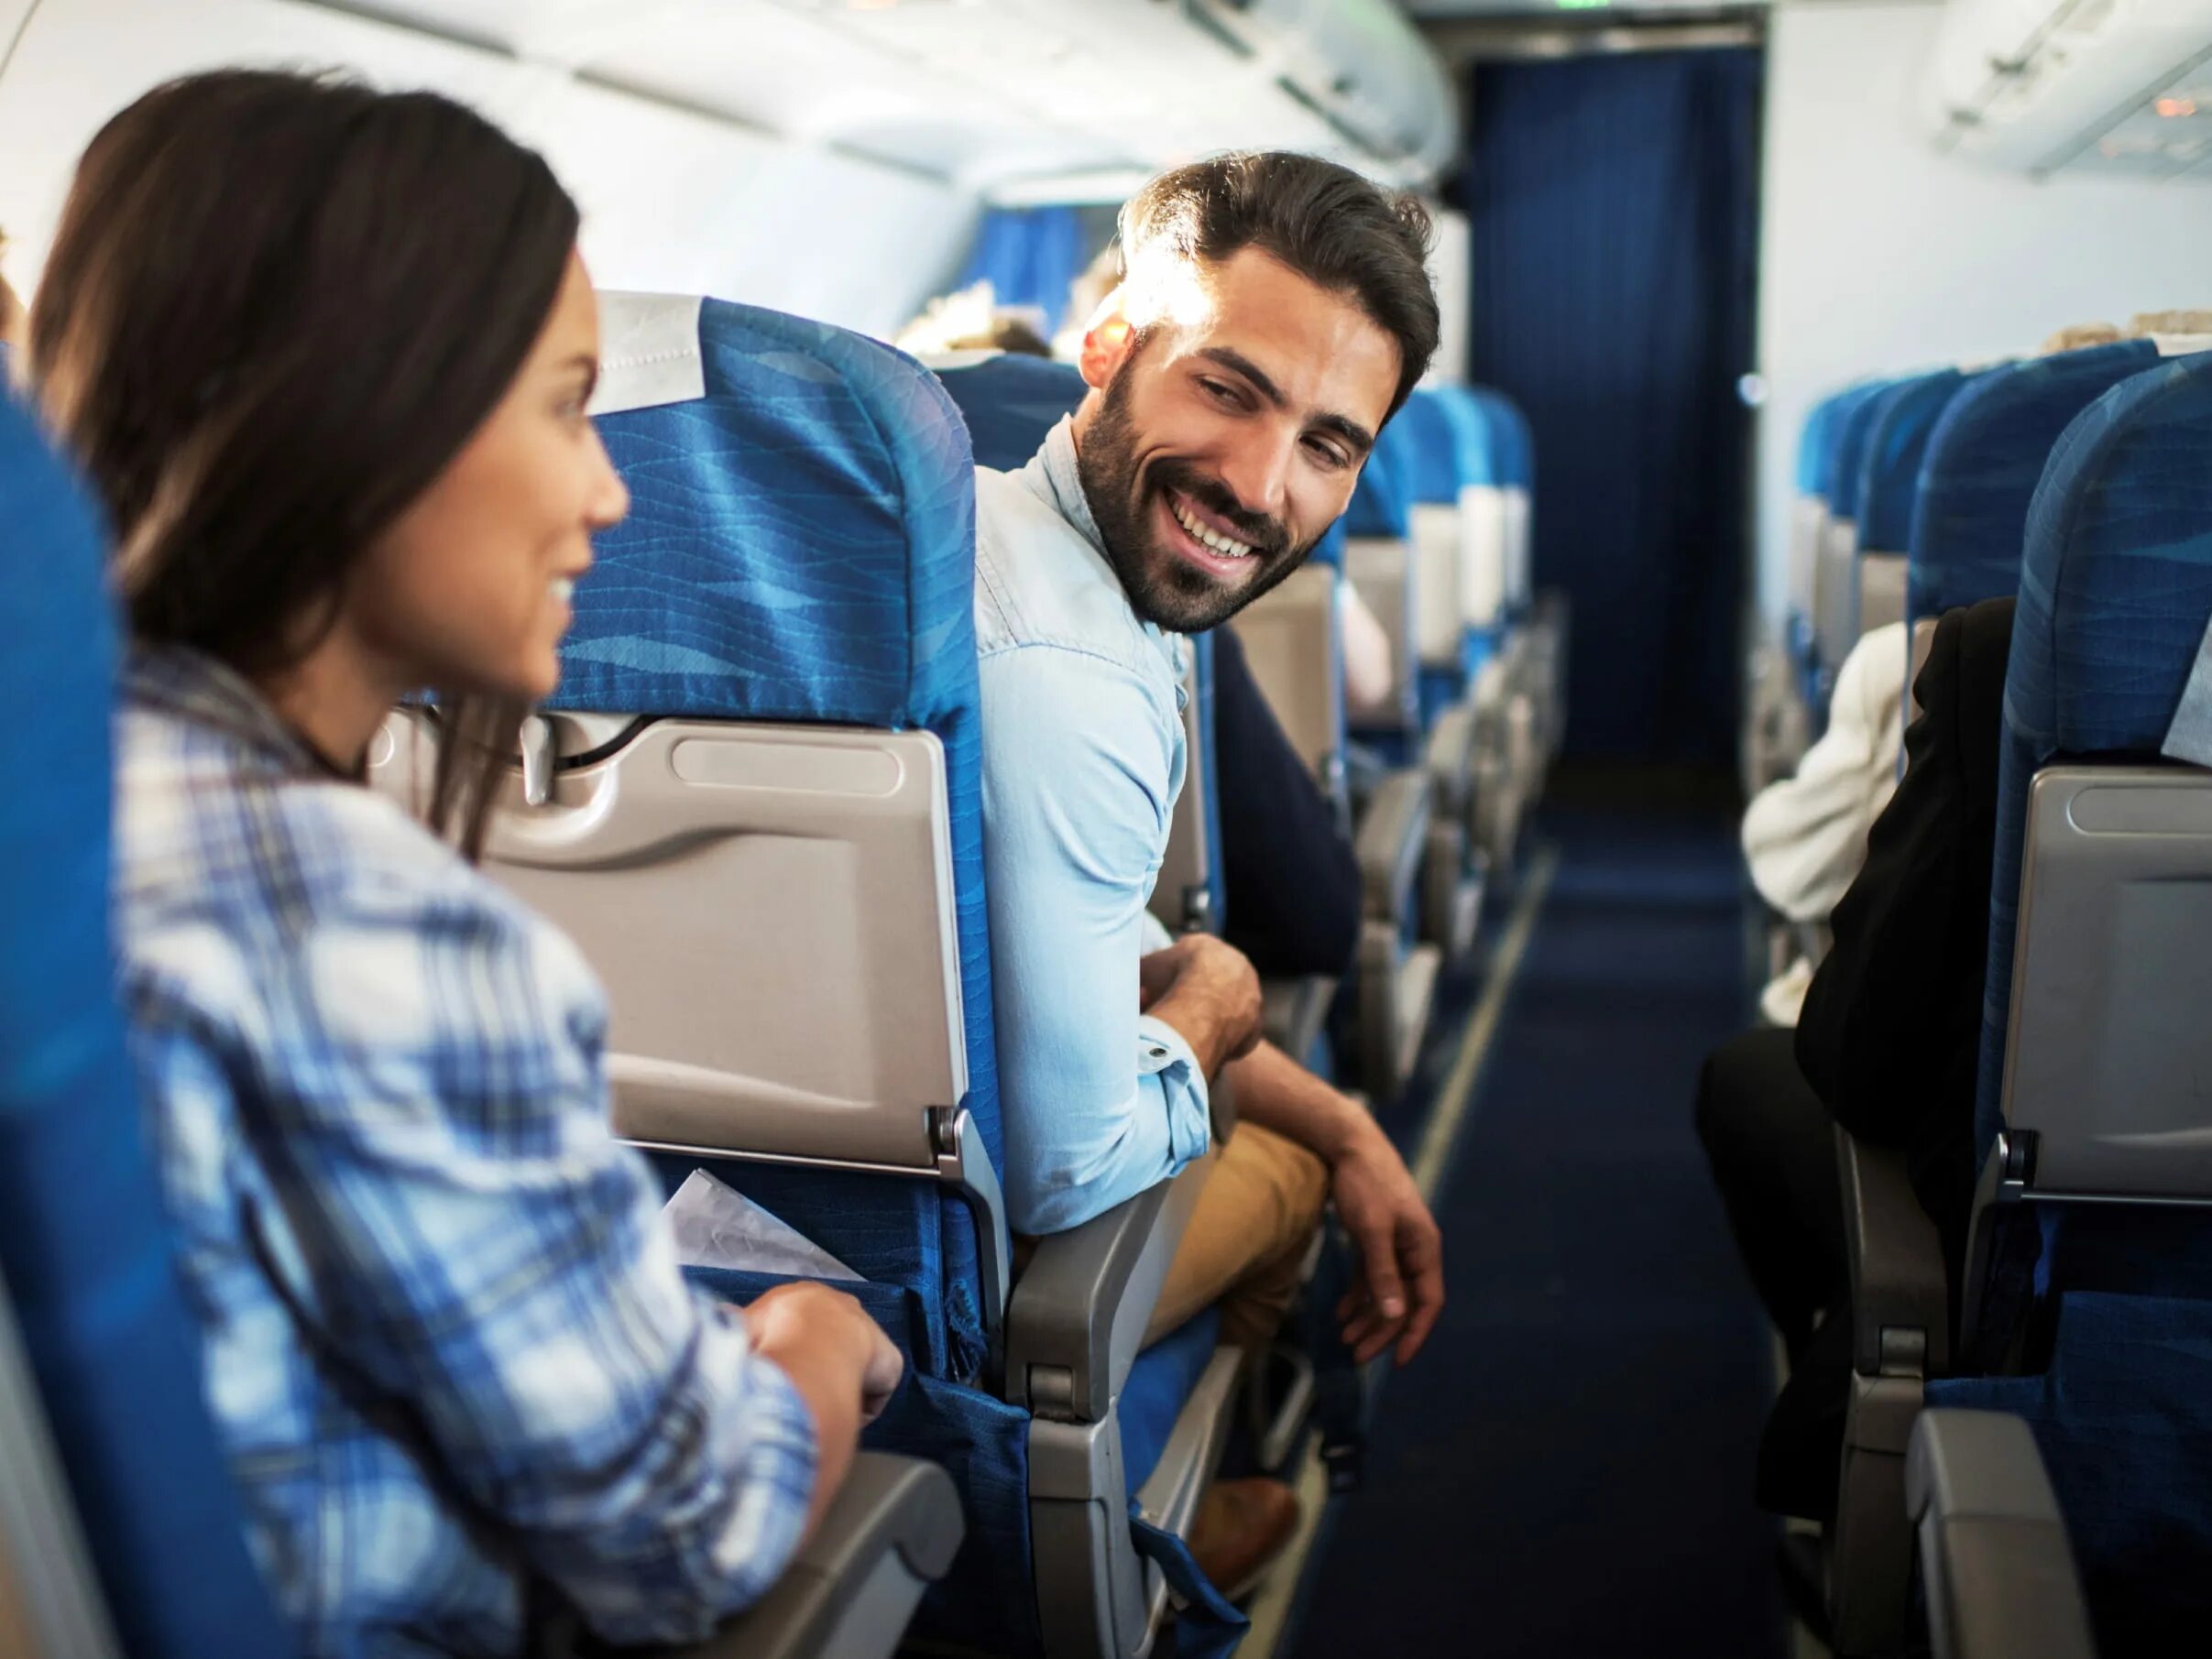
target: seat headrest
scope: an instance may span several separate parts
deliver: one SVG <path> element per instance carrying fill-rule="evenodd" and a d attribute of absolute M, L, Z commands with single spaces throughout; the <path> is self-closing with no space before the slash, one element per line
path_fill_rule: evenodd
<path fill-rule="evenodd" d="M 1018 470 L 1038 453 L 1052 428 L 1081 403 L 1089 389 L 1079 371 L 1071 365 L 1033 356 L 1003 354 L 951 354 L 930 362 L 968 426 L 976 464 L 1002 471 Z"/>
<path fill-rule="evenodd" d="M 1341 522 L 1350 536 L 1402 538 L 1409 534 L 1409 510 L 1413 498 L 1409 477 L 1418 465 L 1418 440 L 1395 418 L 1385 425 L 1363 465 Z"/>
<path fill-rule="evenodd" d="M 1901 553 L 1908 549 L 1922 464 L 1932 434 L 1946 409 L 1970 379 L 1957 368 L 1947 368 L 1902 381 L 1880 400 L 1879 411 L 1872 426 L 1862 467 L 1858 515 L 1861 546 L 1882 552 Z"/>
<path fill-rule="evenodd" d="M 1508 488 L 1529 489 L 1534 483 L 1534 451 L 1532 431 L 1525 414 L 1511 398 L 1492 387 L 1467 387 L 1469 396 L 1479 406 L 1486 431 L 1486 442 L 1495 482 Z"/>
<path fill-rule="evenodd" d="M 591 713 L 833 721 L 898 727 L 931 724 L 973 678 L 972 627 L 973 476 L 966 428 L 936 377 L 888 346 L 829 325 L 728 301 L 610 298 L 617 353 L 598 427 L 632 495 L 629 518 L 597 539 L 596 567 L 579 585 L 554 708 Z"/>
<path fill-rule="evenodd" d="M 2156 752 L 2164 740 L 2212 617 L 2212 471 L 2202 459 L 2212 451 L 2212 355 L 2170 361 L 2123 381 L 2098 398 L 2069 426 L 2052 455 L 2031 507 L 2006 701 L 2008 725 L 2038 750 L 2038 762 L 2055 753 Z"/>
<path fill-rule="evenodd" d="M 2110 387 L 2158 363 L 2157 352 L 2147 341 L 2130 341 L 2006 364 L 1970 379 L 1945 409 L 1928 442 L 1911 533 L 1910 615 L 1917 618 L 2018 591 L 2029 508 L 2053 447 L 2073 419 Z"/>

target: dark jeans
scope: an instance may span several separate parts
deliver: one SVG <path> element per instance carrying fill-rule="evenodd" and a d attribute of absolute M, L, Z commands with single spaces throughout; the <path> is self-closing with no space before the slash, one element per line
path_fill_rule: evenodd
<path fill-rule="evenodd" d="M 1748 1275 L 1790 1351 L 1791 1373 L 1769 1418 L 1760 1450 L 1755 1495 L 1763 1509 L 1826 1522 L 1833 1517 L 1851 1361 L 1847 1260 L 1834 1121 L 1796 1067 L 1791 1031 L 1763 1029 L 1745 1032 L 1710 1053 L 1702 1071 L 1695 1124 Z"/>

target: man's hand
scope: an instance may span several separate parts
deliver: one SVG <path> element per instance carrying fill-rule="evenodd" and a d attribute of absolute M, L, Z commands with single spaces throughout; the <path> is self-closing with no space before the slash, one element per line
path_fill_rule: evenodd
<path fill-rule="evenodd" d="M 795 1352 L 822 1357 L 831 1374 L 858 1388 L 860 1424 L 872 1423 L 888 1403 L 902 1377 L 904 1364 L 900 1350 L 851 1295 L 816 1281 L 800 1280 L 771 1288 L 741 1310 L 756 1352 L 783 1363 Z"/>
<path fill-rule="evenodd" d="M 1440 1314 L 1444 1300 L 1440 1231 L 1396 1148 L 1370 1119 L 1330 1162 L 1332 1196 L 1340 1220 L 1359 1249 L 1362 1282 L 1341 1300 L 1337 1312 L 1345 1341 L 1362 1365 L 1395 1344 L 1396 1364 L 1407 1364 L 1421 1348 Z"/>
<path fill-rule="evenodd" d="M 1212 935 L 1196 932 L 1140 959 L 1140 1009 L 1171 1027 L 1188 1042 L 1209 1079 L 1224 1064 L 1251 1052 L 1262 1036 L 1264 1012 L 1258 977 L 1244 955 Z"/>

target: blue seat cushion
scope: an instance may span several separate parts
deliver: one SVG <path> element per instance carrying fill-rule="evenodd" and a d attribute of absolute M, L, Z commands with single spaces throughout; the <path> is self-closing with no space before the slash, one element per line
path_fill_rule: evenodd
<path fill-rule="evenodd" d="M 2212 1401 L 2212 1301 L 2078 1292 L 2065 1299 L 2049 1366 L 2039 1375 L 1953 1379 L 1929 1384 L 1930 1404 L 2009 1412 L 2031 1424 L 2059 1499 L 2104 1659 L 2201 1651 L 2212 1612 L 2212 1433 L 2207 1433 L 2207 1401 Z"/>
<path fill-rule="evenodd" d="M 1127 1492 L 1133 1498 L 1159 1464 L 1178 1416 L 1216 1350 L 1220 1328 L 1219 1310 L 1209 1308 L 1160 1339 L 1139 1355 L 1123 1387 L 1118 1408 Z"/>

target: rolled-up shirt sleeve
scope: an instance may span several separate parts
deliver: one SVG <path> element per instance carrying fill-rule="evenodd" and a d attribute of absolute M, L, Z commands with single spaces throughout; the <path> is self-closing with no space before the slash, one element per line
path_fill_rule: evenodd
<path fill-rule="evenodd" d="M 980 665 L 983 706 L 985 845 L 1000 1067 L 1006 1126 L 1009 1218 L 1018 1231 L 1046 1234 L 1076 1227 L 1171 1175 L 1208 1150 L 1207 1082 L 1188 1042 L 1167 1024 L 1139 1014 L 1137 962 L 1145 948 L 1146 904 L 1166 843 L 1175 789 L 1174 718 L 1135 673 L 1078 648 L 1029 642 L 986 653 Z"/>

